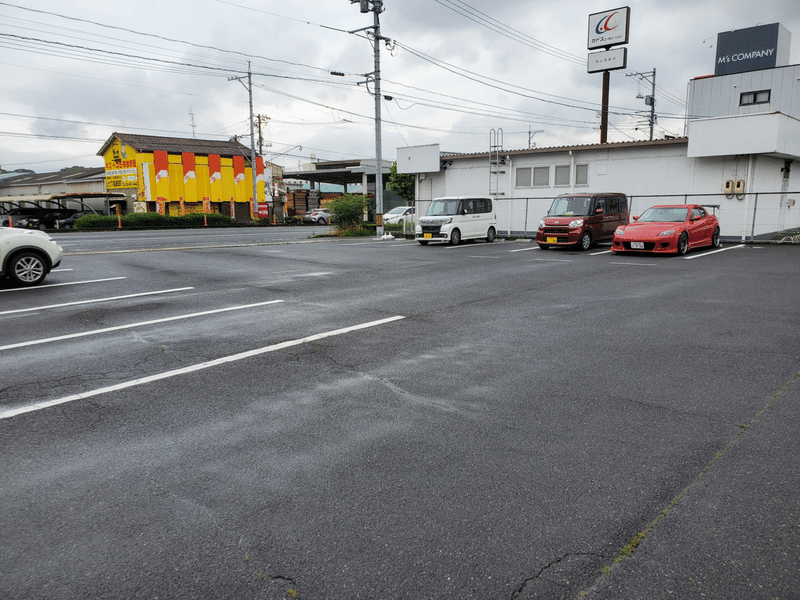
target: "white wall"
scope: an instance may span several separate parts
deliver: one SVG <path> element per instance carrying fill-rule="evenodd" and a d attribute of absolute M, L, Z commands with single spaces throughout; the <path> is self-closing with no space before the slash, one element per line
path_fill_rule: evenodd
<path fill-rule="evenodd" d="M 791 194 L 786 198 L 768 193 L 782 192 L 784 159 L 763 156 L 726 156 L 706 158 L 688 158 L 686 142 L 632 147 L 606 147 L 574 149 L 572 158 L 566 150 L 512 154 L 500 179 L 499 190 L 504 193 L 497 198 L 498 231 L 532 235 L 555 196 L 563 193 L 622 192 L 632 198 L 631 214 L 639 214 L 649 206 L 666 203 L 691 203 L 720 205 L 717 211 L 724 237 L 739 238 L 753 233 L 753 210 L 757 209 L 755 235 L 783 228 L 800 226 L 800 194 Z M 418 176 L 418 209 L 422 215 L 427 208 L 427 199 L 443 196 L 489 195 L 489 168 L 488 155 L 454 159 L 443 171 Z M 557 186 L 553 183 L 555 166 L 569 164 L 574 157 L 575 164 L 588 164 L 588 184 Z M 550 166 L 550 184 L 542 187 L 516 187 L 515 168 Z M 727 198 L 723 195 L 725 182 L 738 179 L 746 181 L 744 196 Z M 800 193 L 800 164 L 794 163 L 788 190 Z M 788 207 L 787 198 L 795 198 L 796 206 Z"/>

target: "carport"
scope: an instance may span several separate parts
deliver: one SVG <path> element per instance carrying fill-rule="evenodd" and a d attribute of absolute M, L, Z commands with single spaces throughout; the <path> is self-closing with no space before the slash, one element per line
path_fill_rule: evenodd
<path fill-rule="evenodd" d="M 360 184 L 366 192 L 374 194 L 375 189 L 376 169 L 374 160 L 341 160 L 309 163 L 311 168 L 291 172 L 284 170 L 284 179 L 295 179 L 309 182 L 312 190 L 317 189 L 323 184 L 344 186 L 344 192 L 347 193 L 347 186 Z M 391 162 L 383 161 L 382 174 L 389 175 L 391 167 Z M 382 180 L 384 191 L 389 178 L 384 176 Z"/>

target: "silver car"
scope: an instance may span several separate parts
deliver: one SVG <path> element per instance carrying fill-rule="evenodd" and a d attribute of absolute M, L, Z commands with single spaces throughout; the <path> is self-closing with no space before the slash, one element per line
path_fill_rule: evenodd
<path fill-rule="evenodd" d="M 321 225 L 325 225 L 331 222 L 331 213 L 329 209 L 325 208 L 318 208 L 313 210 L 306 212 L 303 218 L 303 223 L 311 223 Z"/>
<path fill-rule="evenodd" d="M 45 233 L 37 230 L 29 230 L 11 227 L 0 227 L 0 275 L 10 278 L 15 284 L 22 286 L 34 286 L 40 284 L 51 270 L 60 264 L 63 256 L 63 249 L 54 239 Z"/>

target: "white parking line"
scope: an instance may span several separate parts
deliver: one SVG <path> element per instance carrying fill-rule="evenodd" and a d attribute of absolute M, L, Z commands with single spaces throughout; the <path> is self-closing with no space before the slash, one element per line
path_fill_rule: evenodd
<path fill-rule="evenodd" d="M 536 250 L 540 250 L 540 248 L 538 247 L 528 247 L 530 248 L 525 248 L 508 251 L 511 253 L 521 252 L 526 251 Z"/>
<path fill-rule="evenodd" d="M 236 354 L 174 370 L 156 374 L 133 380 L 61 398 L 36 403 L 31 405 L 0 411 L 0 420 L 8 419 L 23 414 L 37 411 L 78 400 L 96 396 L 178 376 L 203 370 L 295 346 L 389 323 L 406 318 L 400 315 L 383 319 L 284 342 Z"/>
<path fill-rule="evenodd" d="M 28 291 L 47 288 L 66 286 L 112 281 L 126 279 L 126 277 L 114 277 L 112 278 L 108 278 L 95 280 L 91 280 L 53 284 L 39 285 L 40 286 L 31 287 L 13 288 L 4 290 L 0 290 L 0 293 L 20 291 Z"/>
<path fill-rule="evenodd" d="M 690 256 L 686 256 L 682 257 L 686 260 L 689 260 L 706 256 L 726 251 L 745 247 L 744 243 L 739 245 L 733 246 L 727 248 L 723 248 Z"/>
<path fill-rule="evenodd" d="M 0 351 L 30 346 L 83 337 L 134 328 L 174 321 L 251 308 L 284 302 L 281 300 L 273 300 L 264 302 L 246 305 L 223 308 L 176 316 L 153 320 L 94 330 L 23 342 L 2 346 L 0 346 Z"/>
<path fill-rule="evenodd" d="M 79 301 L 68 303 L 21 309 L 0 312 L 0 315 L 4 315 L 28 312 L 79 305 L 103 302 L 137 297 L 178 292 L 195 289 L 192 287 L 179 288 L 141 293 L 107 298 Z"/>

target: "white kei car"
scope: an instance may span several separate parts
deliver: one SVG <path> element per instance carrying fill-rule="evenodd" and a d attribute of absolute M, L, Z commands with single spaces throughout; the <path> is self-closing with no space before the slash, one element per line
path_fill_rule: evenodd
<path fill-rule="evenodd" d="M 40 284 L 52 269 L 58 266 L 61 262 L 63 254 L 63 248 L 51 237 L 42 231 L 25 229 L 13 227 L 0 227 L 0 275 L 10 278 L 15 284 L 22 286 L 34 286 Z"/>

